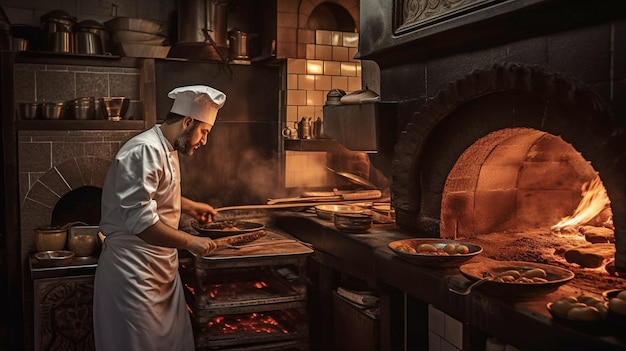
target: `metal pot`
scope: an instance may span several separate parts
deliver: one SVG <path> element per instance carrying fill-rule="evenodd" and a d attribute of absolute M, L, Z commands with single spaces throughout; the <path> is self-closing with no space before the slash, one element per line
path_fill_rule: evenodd
<path fill-rule="evenodd" d="M 248 34 L 239 30 L 228 31 L 229 47 L 229 59 L 245 59 L 249 58 L 248 51 Z"/>
<path fill-rule="evenodd" d="M 77 19 L 74 17 L 61 10 L 54 10 L 45 14 L 40 18 L 43 30 L 43 37 L 46 42 L 46 48 L 55 52 L 52 40 L 53 33 L 62 32 L 71 33 L 75 24 L 76 24 Z M 61 51 L 64 52 L 70 52 L 71 48 L 70 44 L 68 51 Z"/>
<path fill-rule="evenodd" d="M 91 32 L 85 31 L 82 31 L 73 33 L 73 52 L 80 54 L 99 55 L 103 54 L 103 50 L 102 43 L 99 36 Z"/>
<path fill-rule="evenodd" d="M 208 33 L 218 47 L 227 47 L 227 12 L 229 0 L 177 0 L 178 8 L 178 42 L 205 42 L 206 38 L 205 33 Z"/>
<path fill-rule="evenodd" d="M 100 43 L 99 46 L 99 50 L 98 54 L 107 53 L 111 53 L 111 34 L 107 29 L 105 25 L 93 20 L 85 20 L 80 22 L 74 26 L 74 32 L 76 33 L 85 32 L 92 33 L 97 36 Z M 76 40 L 79 41 L 78 37 Z"/>

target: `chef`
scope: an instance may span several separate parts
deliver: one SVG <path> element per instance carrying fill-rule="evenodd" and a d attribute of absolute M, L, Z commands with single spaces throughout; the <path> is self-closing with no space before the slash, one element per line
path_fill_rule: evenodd
<path fill-rule="evenodd" d="M 132 138 L 123 145 L 112 162 L 103 185 L 100 229 L 103 238 L 102 249 L 95 275 L 93 311 L 96 351 L 143 350 L 195 350 L 190 318 L 186 308 L 183 289 L 178 271 L 178 249 L 186 249 L 197 255 L 205 255 L 217 246 L 210 238 L 191 235 L 178 229 L 181 212 L 187 213 L 202 223 L 211 222 L 217 213 L 211 206 L 181 196 L 179 153 L 190 155 L 200 146 L 206 144 L 207 137 L 215 122 L 218 110 L 225 102 L 226 94 L 207 86 L 196 85 L 175 88 L 167 95 L 175 100 L 164 122 Z"/>

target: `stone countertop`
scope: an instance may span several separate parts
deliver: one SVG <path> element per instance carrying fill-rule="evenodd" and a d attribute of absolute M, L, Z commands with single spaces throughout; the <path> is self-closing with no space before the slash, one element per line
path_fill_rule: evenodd
<path fill-rule="evenodd" d="M 277 213 L 273 221 L 278 228 L 303 241 L 311 244 L 317 252 L 312 256 L 320 262 L 346 274 L 370 282 L 382 282 L 408 294 L 416 299 L 433 306 L 458 320 L 523 349 L 546 350 L 564 349 L 589 350 L 626 350 L 626 338 L 611 325 L 591 330 L 582 330 L 565 325 L 552 319 L 545 305 L 566 295 L 577 295 L 581 292 L 576 287 L 564 284 L 555 291 L 529 298 L 520 299 L 515 297 L 493 295 L 478 288 L 466 296 L 450 292 L 450 287 L 463 291 L 471 282 L 456 268 L 440 268 L 419 266 L 396 255 L 388 246 L 390 242 L 417 236 L 402 231 L 393 224 L 375 224 L 366 234 L 348 234 L 338 231 L 332 222 L 320 219 L 313 214 L 291 212 Z M 468 262 L 480 262 L 488 258 L 477 256 Z"/>

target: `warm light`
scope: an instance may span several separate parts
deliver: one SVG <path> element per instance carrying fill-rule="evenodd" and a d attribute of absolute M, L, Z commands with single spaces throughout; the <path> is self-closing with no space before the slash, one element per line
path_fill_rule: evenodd
<path fill-rule="evenodd" d="M 584 225 L 592 220 L 604 211 L 610 204 L 610 200 L 602 183 L 599 177 L 596 178 L 582 186 L 582 199 L 572 215 L 562 218 L 560 222 L 550 228 L 554 232 L 560 232 L 565 229 L 570 228 L 575 228 Z M 607 226 L 612 226 L 612 218 L 608 218 L 605 224 Z"/>

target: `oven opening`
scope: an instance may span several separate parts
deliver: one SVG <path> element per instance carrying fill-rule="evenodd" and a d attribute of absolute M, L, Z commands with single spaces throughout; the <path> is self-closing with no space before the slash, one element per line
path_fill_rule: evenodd
<path fill-rule="evenodd" d="M 67 193 L 61 197 L 54 207 L 51 218 L 51 225 L 56 226 L 62 226 L 68 223 L 77 222 L 83 222 L 89 225 L 99 225 L 101 213 L 101 200 L 102 188 L 93 186 L 82 186 Z"/>
<path fill-rule="evenodd" d="M 587 160 L 571 145 L 558 136 L 530 128 L 508 128 L 493 132 L 478 140 L 463 152 L 448 175 L 442 194 L 441 222 L 441 237 L 454 239 L 469 238 L 484 247 L 488 257 L 500 260 L 528 261 L 560 265 L 585 271 L 590 274 L 609 276 L 606 266 L 612 264 L 615 253 L 615 239 L 611 203 L 599 174 Z"/>

